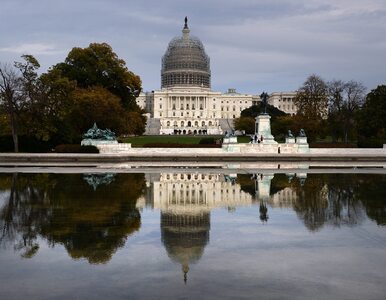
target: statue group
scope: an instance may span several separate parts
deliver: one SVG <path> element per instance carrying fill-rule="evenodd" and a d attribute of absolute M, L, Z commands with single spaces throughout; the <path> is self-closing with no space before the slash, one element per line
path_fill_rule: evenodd
<path fill-rule="evenodd" d="M 99 140 L 114 141 L 116 140 L 116 136 L 114 132 L 113 132 L 109 129 L 102 130 L 97 127 L 96 123 L 94 123 L 93 127 L 88 130 L 83 136 L 84 139 Z"/>

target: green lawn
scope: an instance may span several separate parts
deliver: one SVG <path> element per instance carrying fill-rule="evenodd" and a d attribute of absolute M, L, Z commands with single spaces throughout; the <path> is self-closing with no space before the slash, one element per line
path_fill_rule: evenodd
<path fill-rule="evenodd" d="M 206 136 L 189 136 L 167 135 L 163 135 L 159 136 L 140 136 L 121 138 L 118 141 L 126 143 L 131 143 L 135 147 L 139 147 L 145 144 L 154 143 L 161 143 L 166 144 L 171 143 L 176 144 L 174 143 L 185 144 L 199 144 L 201 139 L 213 138 L 214 139 L 222 139 L 224 136 L 214 136 L 210 135 Z M 249 137 L 247 136 L 245 137 L 238 137 L 238 143 L 245 143 L 249 142 Z"/>

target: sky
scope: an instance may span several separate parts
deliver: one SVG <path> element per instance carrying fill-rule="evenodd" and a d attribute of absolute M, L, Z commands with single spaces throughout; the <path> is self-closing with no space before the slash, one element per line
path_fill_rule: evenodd
<path fill-rule="evenodd" d="M 128 68 L 141 77 L 143 90 L 148 91 L 160 89 L 161 59 L 171 38 L 181 35 L 185 16 L 187 16 L 191 34 L 200 38 L 211 60 L 212 90 L 225 92 L 228 88 L 236 88 L 239 93 L 259 94 L 263 91 L 271 92 L 296 91 L 310 74 L 317 74 L 327 81 L 335 79 L 360 81 L 370 90 L 381 84 L 386 84 L 386 0 L 200 0 L 181 1 L 177 0 L 0 0 L 0 62 L 9 63 L 20 60 L 21 54 L 33 54 L 41 64 L 40 72 L 46 72 L 50 66 L 63 61 L 72 47 L 85 47 L 94 42 L 107 42 L 121 59 L 125 60 Z"/>

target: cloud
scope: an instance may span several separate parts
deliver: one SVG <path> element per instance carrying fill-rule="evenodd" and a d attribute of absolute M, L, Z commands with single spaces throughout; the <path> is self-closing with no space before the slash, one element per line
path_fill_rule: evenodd
<path fill-rule="evenodd" d="M 8 52 L 20 54 L 45 55 L 54 55 L 59 54 L 65 52 L 62 50 L 57 50 L 55 46 L 51 44 L 35 43 L 24 43 L 26 44 L 21 44 L 14 46 L 0 48 L 0 51 L 4 52 Z"/>
<path fill-rule="evenodd" d="M 315 73 L 329 80 L 333 78 L 362 81 L 370 90 L 386 78 L 386 69 L 378 67 L 386 64 L 386 43 L 383 36 L 386 31 L 386 4 L 384 0 L 232 0 L 225 1 L 221 0 L 191 1 L 164 0 L 161 5 L 156 0 L 109 0 L 56 0 L 37 0 L 32 3 L 21 0 L 2 0 L 2 9 L 0 13 L 0 46 L 2 58 L 12 60 L 10 53 L 20 53 L 24 50 L 43 55 L 39 59 L 43 68 L 59 62 L 72 47 L 85 47 L 92 42 L 107 42 L 135 73 L 140 75 L 145 90 L 154 90 L 160 86 L 160 61 L 170 40 L 181 33 L 184 17 L 188 16 L 191 33 L 202 40 L 211 59 L 213 90 L 224 90 L 232 85 L 241 92 L 254 93 L 262 89 L 279 91 L 296 90 L 309 74 Z M 65 53 L 57 49 L 66 49 Z"/>

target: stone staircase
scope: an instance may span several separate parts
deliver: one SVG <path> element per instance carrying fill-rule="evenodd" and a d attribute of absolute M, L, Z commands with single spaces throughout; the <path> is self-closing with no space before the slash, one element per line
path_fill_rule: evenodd
<path fill-rule="evenodd" d="M 233 129 L 234 131 L 233 119 L 219 119 L 219 122 L 220 126 L 224 133 L 226 132 L 224 131 L 231 132 Z"/>
<path fill-rule="evenodd" d="M 160 130 L 161 126 L 160 121 L 159 119 L 152 118 L 148 118 L 147 121 L 146 127 L 144 135 L 158 135 L 160 134 Z"/>

